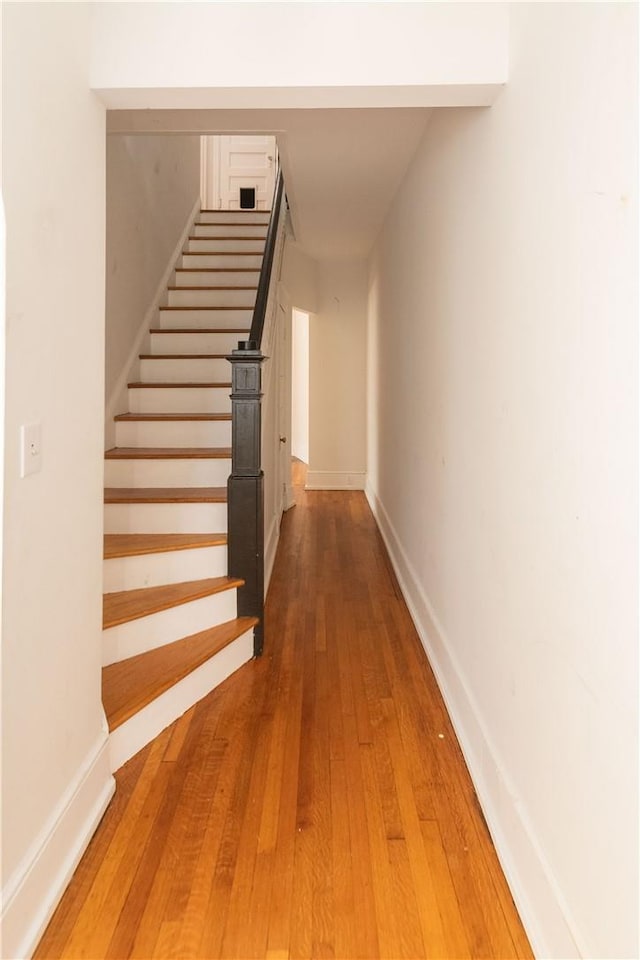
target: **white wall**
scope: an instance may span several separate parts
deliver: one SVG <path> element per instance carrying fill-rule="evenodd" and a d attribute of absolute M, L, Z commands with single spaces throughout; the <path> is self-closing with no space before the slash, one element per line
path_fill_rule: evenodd
<path fill-rule="evenodd" d="M 468 86 L 483 84 L 495 92 L 507 77 L 507 25 L 505 5 L 488 3 L 311 3 L 117 4 L 95 3 L 91 85 L 102 92 L 108 107 L 254 107 L 431 105 L 449 96 L 458 104 Z M 236 41 L 242 38 L 243 56 L 238 58 Z M 273 55 L 274 44 L 287 55 Z"/>
<path fill-rule="evenodd" d="M 85 4 L 3 4 L 3 196 L 6 213 L 6 384 L 3 611 L 2 616 L 2 872 L 3 930 L 2 957 L 21 957 L 31 949 L 112 791 L 100 694 L 101 661 L 104 309 L 104 241 L 105 111 L 88 87 L 89 14 Z M 19 425 L 42 423 L 42 471 L 21 480 L 19 473 Z"/>
<path fill-rule="evenodd" d="M 637 7 L 623 4 L 514 4 L 511 10 L 510 84 L 491 110 L 436 111 L 392 208 L 369 265 L 369 493 L 451 711 L 505 867 L 538 957 L 638 957 L 637 356 Z"/>
<path fill-rule="evenodd" d="M 309 355 L 309 468 L 307 475 L 307 489 L 364 488 L 366 464 L 366 294 L 367 274 L 365 262 L 320 262 L 317 267 L 318 289 L 318 307 L 310 322 Z"/>
<path fill-rule="evenodd" d="M 291 455 L 308 464 L 309 453 L 309 314 L 294 308 L 292 312 L 292 386 L 291 449 Z"/>
<path fill-rule="evenodd" d="M 106 295 L 106 360 L 105 391 L 107 403 L 106 444 L 110 447 L 114 443 L 113 414 L 125 411 L 127 402 L 126 382 L 145 342 L 139 340 L 151 324 L 148 313 L 159 293 L 166 293 L 166 271 L 174 265 L 176 247 L 200 200 L 200 136 L 128 136 L 110 135 L 107 139 Z"/>
<path fill-rule="evenodd" d="M 285 240 L 282 268 L 282 282 L 286 287 L 290 298 L 295 305 L 306 312 L 312 313 L 316 311 L 318 306 L 318 292 L 317 261 L 305 253 L 289 233 Z"/>

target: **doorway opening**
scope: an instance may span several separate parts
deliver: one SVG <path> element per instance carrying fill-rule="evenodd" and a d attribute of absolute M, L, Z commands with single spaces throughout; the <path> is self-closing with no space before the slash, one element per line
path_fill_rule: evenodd
<path fill-rule="evenodd" d="M 306 482 L 306 475 L 309 459 L 309 314 L 295 307 L 292 311 L 292 375 L 291 436 L 292 486 L 304 486 Z"/>

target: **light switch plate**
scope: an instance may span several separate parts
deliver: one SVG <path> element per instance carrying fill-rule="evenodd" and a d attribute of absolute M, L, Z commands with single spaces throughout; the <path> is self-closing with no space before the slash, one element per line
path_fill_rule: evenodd
<path fill-rule="evenodd" d="M 24 478 L 28 475 L 38 472 L 41 468 L 42 462 L 42 428 L 40 423 L 34 423 L 32 424 L 22 425 L 20 429 L 20 476 Z"/>

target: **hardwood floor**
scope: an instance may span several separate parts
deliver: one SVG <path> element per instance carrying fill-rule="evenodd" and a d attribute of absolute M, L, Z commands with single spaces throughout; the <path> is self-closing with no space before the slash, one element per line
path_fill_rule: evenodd
<path fill-rule="evenodd" d="M 394 577 L 363 493 L 305 492 L 297 486 L 297 506 L 283 518 L 282 538 L 267 604 L 265 655 L 242 669 L 169 728 L 117 773 L 118 791 L 38 948 L 36 958 L 330 958 L 518 958 L 532 955 L 494 851 L 447 714 Z M 304 469 L 296 464 L 294 481 L 303 482 Z"/>

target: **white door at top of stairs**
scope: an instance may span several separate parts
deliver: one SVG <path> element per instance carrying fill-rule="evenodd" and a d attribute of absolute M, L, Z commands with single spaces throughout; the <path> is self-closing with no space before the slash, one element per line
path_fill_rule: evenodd
<path fill-rule="evenodd" d="M 266 210 L 270 208 L 274 189 L 277 151 L 275 137 L 267 135 L 226 135 L 202 137 L 202 180 L 201 189 L 204 207 L 208 209 L 235 210 L 240 209 L 240 188 L 255 189 L 255 210 Z"/>

